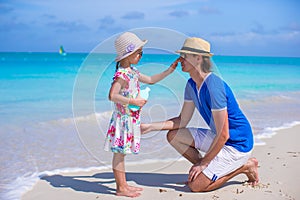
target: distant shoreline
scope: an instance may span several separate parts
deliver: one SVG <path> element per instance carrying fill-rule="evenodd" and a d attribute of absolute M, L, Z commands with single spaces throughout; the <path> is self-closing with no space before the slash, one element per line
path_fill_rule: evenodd
<path fill-rule="evenodd" d="M 281 58 L 286 59 L 290 58 L 295 59 L 300 59 L 300 57 L 294 56 L 288 57 L 290 56 L 269 56 L 251 55 L 215 55 L 211 58 L 220 57 L 238 57 L 245 58 L 243 57 L 256 58 Z M 50 52 L 44 51 L 39 52 L 37 51 L 0 51 L 0 55 L 3 54 L 11 53 L 14 54 L 23 54 L 21 53 L 28 54 L 59 54 L 59 52 L 53 51 L 48 51 Z M 147 55 L 177 55 L 179 54 L 168 52 L 170 53 L 164 53 L 160 52 L 160 53 L 151 52 L 147 52 L 147 47 L 143 50 L 148 53 L 144 54 Z M 71 55 L 74 54 L 85 54 L 96 53 L 91 50 L 90 52 L 69 52 L 69 51 L 66 53 Z M 116 54 L 113 52 L 111 53 L 107 53 L 110 54 Z"/>

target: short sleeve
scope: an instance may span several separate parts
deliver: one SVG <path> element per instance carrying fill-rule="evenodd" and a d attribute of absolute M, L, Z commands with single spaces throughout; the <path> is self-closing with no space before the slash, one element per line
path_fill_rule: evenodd
<path fill-rule="evenodd" d="M 140 74 L 140 73 L 136 67 L 132 67 L 132 69 L 139 78 Z"/>
<path fill-rule="evenodd" d="M 120 78 L 126 81 L 127 82 L 131 81 L 130 80 L 130 78 L 128 76 L 128 71 L 122 68 L 119 68 L 115 74 L 114 75 L 113 80 L 115 80 L 119 78 Z"/>
<path fill-rule="evenodd" d="M 184 93 L 184 100 L 187 101 L 192 101 L 193 99 L 192 100 L 192 95 L 191 95 L 193 91 L 192 87 L 190 83 L 190 82 L 189 80 L 186 84 L 185 90 Z"/>
<path fill-rule="evenodd" d="M 222 110 L 227 108 L 227 100 L 226 96 L 225 85 L 222 79 L 216 76 L 214 76 L 205 84 L 207 84 L 210 96 L 211 104 L 211 110 Z"/>

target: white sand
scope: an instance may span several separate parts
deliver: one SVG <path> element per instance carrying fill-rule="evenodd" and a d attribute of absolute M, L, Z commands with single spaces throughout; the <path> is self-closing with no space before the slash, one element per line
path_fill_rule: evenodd
<path fill-rule="evenodd" d="M 299 187 L 300 177 L 299 169 L 300 161 L 300 146 L 298 142 L 300 138 L 300 125 L 289 129 L 279 131 L 277 135 L 270 139 L 264 141 L 268 144 L 264 146 L 256 146 L 252 155 L 257 158 L 259 162 L 259 166 L 260 184 L 254 188 L 241 183 L 247 179 L 245 175 L 239 175 L 229 181 L 226 185 L 219 189 L 208 193 L 192 193 L 184 184 L 177 184 L 186 180 L 188 171 L 191 165 L 186 160 L 173 162 L 147 164 L 140 164 L 137 166 L 127 166 L 127 178 L 129 183 L 133 185 L 138 185 L 144 189 L 141 196 L 134 199 L 152 200 L 167 199 L 184 199 L 188 200 L 193 199 L 237 199 L 241 200 L 258 199 L 270 200 L 277 199 L 300 199 L 300 191 Z M 114 199 L 129 199 L 126 197 L 118 197 L 114 195 L 115 191 L 115 184 L 111 168 L 107 170 L 61 174 L 45 177 L 38 181 L 32 190 L 23 195 L 22 200 L 60 200 L 105 199 L 109 200 Z"/>

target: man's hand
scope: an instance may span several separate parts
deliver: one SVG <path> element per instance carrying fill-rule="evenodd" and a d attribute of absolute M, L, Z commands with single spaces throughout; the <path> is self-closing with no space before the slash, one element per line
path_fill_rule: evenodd
<path fill-rule="evenodd" d="M 144 124 L 142 123 L 140 127 L 141 129 L 141 134 L 145 134 L 151 131 L 151 124 Z"/>
<path fill-rule="evenodd" d="M 189 182 L 194 181 L 207 166 L 209 164 L 201 164 L 201 162 L 194 164 L 191 168 L 189 172 L 188 180 Z"/>

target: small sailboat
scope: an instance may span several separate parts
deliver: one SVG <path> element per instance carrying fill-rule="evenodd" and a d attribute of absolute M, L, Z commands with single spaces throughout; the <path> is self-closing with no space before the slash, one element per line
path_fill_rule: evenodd
<path fill-rule="evenodd" d="M 63 47 L 64 46 L 60 46 L 59 53 L 60 55 L 65 56 L 66 56 L 67 53 L 65 51 Z"/>

